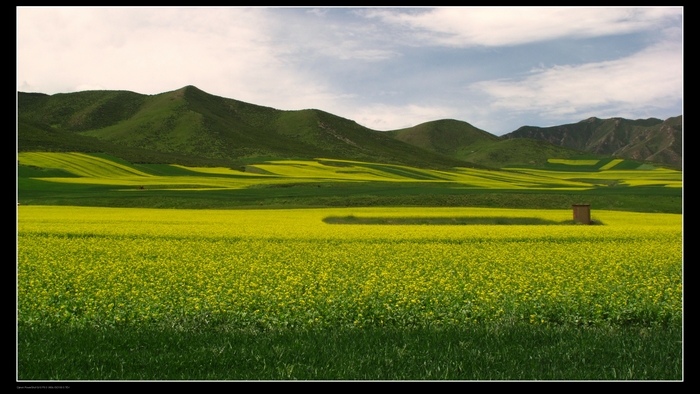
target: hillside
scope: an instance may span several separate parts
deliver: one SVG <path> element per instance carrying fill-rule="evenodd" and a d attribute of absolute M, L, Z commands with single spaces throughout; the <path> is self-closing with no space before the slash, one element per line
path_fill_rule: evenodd
<path fill-rule="evenodd" d="M 150 96 L 128 92 L 96 91 L 49 95 L 19 92 L 18 97 L 18 145 L 20 151 L 40 150 L 59 151 L 95 151 L 112 154 L 136 162 L 165 162 L 172 157 L 187 156 L 205 164 L 212 161 L 235 163 L 258 158 L 310 158 L 323 157 L 440 168 L 455 167 L 477 167 L 470 163 L 422 149 L 393 138 L 386 133 L 369 129 L 349 120 L 315 109 L 295 111 L 284 111 L 211 95 L 191 85 L 178 90 Z"/>
<path fill-rule="evenodd" d="M 474 151 L 499 141 L 498 137 L 477 128 L 466 122 L 449 119 L 428 122 L 412 127 L 398 130 L 388 131 L 387 133 L 397 139 L 424 149 L 438 153 L 458 158 L 464 158 Z"/>
<path fill-rule="evenodd" d="M 516 165 L 520 165 L 542 167 L 546 165 L 549 158 L 569 158 L 579 156 L 586 153 L 579 150 L 561 147 L 544 141 L 529 139 L 505 140 L 473 126 L 466 122 L 454 120 L 439 120 L 421 124 L 414 127 L 390 131 L 388 133 L 397 139 L 427 150 L 485 166 L 497 168 Z"/>
<path fill-rule="evenodd" d="M 500 140 L 464 156 L 464 159 L 469 161 L 487 166 L 495 166 L 499 167 L 516 166 L 543 167 L 548 166 L 548 159 L 555 158 L 570 159 L 568 158 L 591 157 L 595 157 L 601 159 L 609 157 L 605 155 L 590 155 L 578 150 L 563 147 L 549 143 L 545 141 L 524 138 L 518 139 Z"/>
<path fill-rule="evenodd" d="M 655 118 L 632 120 L 619 118 L 601 119 L 595 117 L 572 124 L 548 127 L 524 126 L 513 132 L 501 137 L 505 139 L 517 139 L 526 138 L 540 140 L 564 147 L 602 155 L 607 155 L 643 161 L 650 161 L 668 164 L 680 168 L 682 164 L 682 116 L 670 118 L 664 121 Z"/>

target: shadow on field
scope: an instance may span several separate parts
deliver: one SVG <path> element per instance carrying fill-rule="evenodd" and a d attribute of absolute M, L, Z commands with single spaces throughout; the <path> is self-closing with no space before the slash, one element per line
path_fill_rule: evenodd
<path fill-rule="evenodd" d="M 328 224 L 356 224 L 379 225 L 585 225 L 574 220 L 556 221 L 533 217 L 359 217 L 352 215 L 347 216 L 332 216 L 324 218 L 322 221 Z M 594 219 L 590 224 L 593 225 L 602 225 L 603 223 Z"/>

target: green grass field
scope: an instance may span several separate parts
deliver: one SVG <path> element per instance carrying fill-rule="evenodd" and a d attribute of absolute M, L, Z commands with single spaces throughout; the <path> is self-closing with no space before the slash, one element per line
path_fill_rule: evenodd
<path fill-rule="evenodd" d="M 429 170 L 404 166 L 332 159 L 258 161 L 236 168 L 131 163 L 103 155 L 25 152 L 18 154 L 17 289 L 17 376 L 20 381 L 169 380 L 683 380 L 683 282 L 682 173 L 660 168 L 628 168 L 627 161 L 553 160 L 547 169 L 511 168 L 501 171 L 471 169 Z M 572 224 L 571 203 L 591 203 L 594 226 Z"/>

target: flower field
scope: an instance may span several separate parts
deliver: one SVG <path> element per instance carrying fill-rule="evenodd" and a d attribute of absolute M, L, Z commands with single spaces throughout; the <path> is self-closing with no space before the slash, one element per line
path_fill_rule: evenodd
<path fill-rule="evenodd" d="M 519 322 L 535 325 L 626 326 L 680 325 L 682 321 L 682 215 L 597 211 L 592 216 L 603 225 L 348 225 L 323 223 L 328 216 L 464 217 L 485 216 L 535 217 L 558 221 L 570 219 L 570 210 L 520 210 L 461 208 L 386 208 L 266 210 L 172 210 L 31 206 L 19 206 L 18 211 L 17 320 L 22 327 L 70 326 L 84 327 L 153 325 L 172 328 L 191 322 L 256 328 L 393 327 L 457 327 L 484 323 Z"/>

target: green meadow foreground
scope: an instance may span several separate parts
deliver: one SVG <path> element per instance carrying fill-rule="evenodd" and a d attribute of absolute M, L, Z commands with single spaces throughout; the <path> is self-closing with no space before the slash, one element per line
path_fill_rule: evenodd
<path fill-rule="evenodd" d="M 472 208 L 329 208 L 242 210 L 179 210 L 38 206 L 18 206 L 18 376 L 20 380 L 321 379 L 451 379 L 463 380 L 560 379 L 682 379 L 682 215 L 594 210 L 596 226 L 570 225 L 571 210 L 528 210 Z M 540 220 L 553 224 L 439 224 L 332 224 L 330 217 L 428 219 L 490 218 Z"/>

